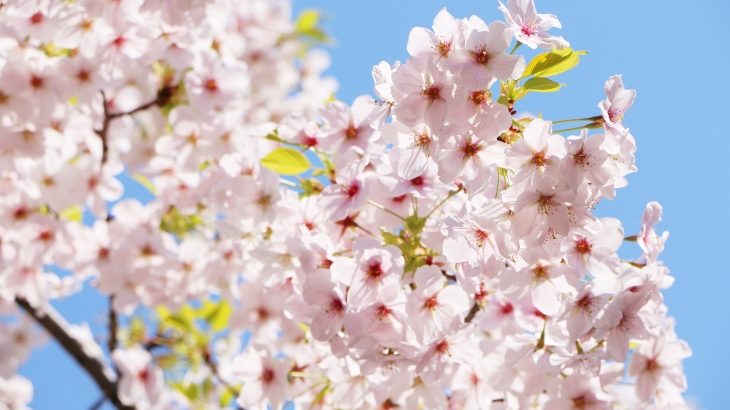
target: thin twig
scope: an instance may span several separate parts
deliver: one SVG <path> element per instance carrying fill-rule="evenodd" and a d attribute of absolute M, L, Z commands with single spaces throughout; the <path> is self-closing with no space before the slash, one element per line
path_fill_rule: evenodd
<path fill-rule="evenodd" d="M 479 302 L 475 301 L 473 305 L 471 307 L 466 317 L 465 318 L 465 323 L 469 323 L 475 318 L 477 313 L 481 310 L 481 306 Z"/>
<path fill-rule="evenodd" d="M 371 200 L 368 200 L 368 203 L 373 206 L 387 213 L 388 213 L 402 221 L 405 221 L 405 218 L 391 210 Z"/>
<path fill-rule="evenodd" d="M 16 297 L 16 304 L 27 313 L 51 335 L 76 361 L 89 375 L 95 382 L 104 395 L 119 409 L 134 410 L 135 406 L 127 406 L 122 403 L 117 392 L 117 384 L 113 371 L 98 359 L 90 356 L 86 353 L 82 344 L 68 332 L 69 325 L 63 317 L 51 307 L 47 306 L 43 309 L 33 307 L 28 301 L 20 297 Z"/>
<path fill-rule="evenodd" d="M 450 191 L 446 198 L 445 198 L 441 201 L 426 215 L 426 220 L 447 201 L 454 196 L 460 192 L 461 192 L 462 188 L 458 188 L 458 189 L 454 191 Z"/>
<path fill-rule="evenodd" d="M 107 398 L 105 395 L 101 395 L 89 408 L 89 410 L 96 410 L 100 409 L 102 405 L 106 402 Z"/>
<path fill-rule="evenodd" d="M 108 153 L 109 149 L 108 144 L 108 131 L 112 120 L 125 116 L 132 115 L 158 105 L 161 106 L 167 103 L 173 95 L 173 89 L 169 86 L 165 86 L 159 90 L 154 100 L 145 103 L 131 110 L 122 112 L 117 112 L 113 113 L 109 111 L 109 104 L 103 91 L 99 91 L 102 97 L 102 104 L 104 116 L 101 129 L 96 131 L 100 138 L 102 143 L 102 157 L 101 164 L 105 164 L 108 158 Z"/>
<path fill-rule="evenodd" d="M 354 221 L 354 226 L 369 235 L 376 238 L 378 237 L 370 231 L 359 224 L 355 222 Z"/>
<path fill-rule="evenodd" d="M 569 128 L 558 130 L 553 130 L 552 132 L 553 134 L 557 134 L 566 132 L 582 130 L 592 125 L 592 123 L 590 124 L 588 124 L 581 126 Z"/>
<path fill-rule="evenodd" d="M 598 117 L 587 117 L 583 118 L 578 118 L 568 119 L 558 120 L 552 121 L 552 124 L 557 124 L 571 122 L 575 122 L 588 121 L 592 122 L 596 120 L 597 120 Z"/>
<path fill-rule="evenodd" d="M 221 376 L 218 370 L 217 366 L 213 361 L 209 351 L 206 349 L 203 353 L 204 362 L 210 370 L 214 378 L 225 387 L 232 393 L 234 397 L 238 396 L 240 392 L 232 385 Z"/>

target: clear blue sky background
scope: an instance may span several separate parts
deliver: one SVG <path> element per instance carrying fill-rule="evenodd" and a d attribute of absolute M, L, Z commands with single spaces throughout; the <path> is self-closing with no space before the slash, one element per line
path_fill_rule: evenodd
<path fill-rule="evenodd" d="M 665 295 L 672 316 L 676 317 L 678 334 L 689 342 L 695 355 L 684 364 L 690 385 L 688 395 L 701 409 L 730 409 L 730 394 L 727 390 L 730 330 L 730 268 L 726 257 L 730 251 L 728 204 L 729 200 L 730 135 L 724 122 L 730 112 L 730 58 L 728 54 L 730 1 L 630 0 L 579 1 L 575 0 L 537 0 L 538 11 L 557 14 L 565 27 L 559 32 L 576 48 L 591 51 L 576 69 L 555 79 L 569 85 L 556 94 L 529 96 L 521 107 L 542 113 L 548 120 L 597 115 L 597 102 L 603 99 L 603 82 L 612 74 L 621 73 L 627 86 L 638 89 L 637 101 L 625 121 L 637 139 L 639 172 L 629 177 L 630 186 L 620 191 L 616 200 L 602 205 L 598 213 L 620 217 L 628 235 L 637 231 L 644 204 L 654 199 L 664 204 L 664 221 L 658 229 L 672 232 L 663 257 L 678 281 Z M 379 0 L 357 1 L 329 0 L 294 0 L 295 11 L 314 7 L 327 13 L 326 29 L 337 41 L 330 51 L 334 64 L 329 72 L 340 81 L 339 99 L 350 102 L 358 95 L 372 92 L 371 67 L 381 60 L 405 60 L 408 33 L 413 26 L 430 26 L 437 11 L 445 5 L 458 18 L 476 14 L 488 21 L 503 18 L 492 0 Z M 35 382 L 35 409 L 86 409 L 99 395 L 92 383 L 53 342 L 39 349 L 21 371 Z M 56 305 L 72 321 L 86 320 L 97 326 L 102 323 L 105 300 L 88 293 Z"/>

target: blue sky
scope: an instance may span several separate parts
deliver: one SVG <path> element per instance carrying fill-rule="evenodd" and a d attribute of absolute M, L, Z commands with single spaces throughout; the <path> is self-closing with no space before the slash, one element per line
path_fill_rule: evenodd
<path fill-rule="evenodd" d="M 597 212 L 621 218 L 628 234 L 636 233 L 645 203 L 655 199 L 664 205 L 664 220 L 658 229 L 672 232 L 663 257 L 677 281 L 666 293 L 666 300 L 680 336 L 689 342 L 695 355 L 684 364 L 689 382 L 688 396 L 703 409 L 730 409 L 726 370 L 730 362 L 725 350 L 730 339 L 730 296 L 730 266 L 723 258 L 730 249 L 728 207 L 730 183 L 730 133 L 723 126 L 730 110 L 730 57 L 726 51 L 730 33 L 730 2 L 723 0 L 686 1 L 672 0 L 613 0 L 609 1 L 537 0 L 538 11 L 557 14 L 565 27 L 559 32 L 576 48 L 590 51 L 575 70 L 555 78 L 568 86 L 556 94 L 529 96 L 521 106 L 553 120 L 597 115 L 597 102 L 604 98 L 603 83 L 610 75 L 621 73 L 627 86 L 638 90 L 637 102 L 624 121 L 637 139 L 639 173 L 629 176 L 630 185 L 619 192 L 615 201 L 602 204 Z M 364 1 L 320 0 L 294 0 L 295 11 L 316 7 L 327 15 L 326 29 L 336 41 L 329 51 L 334 62 L 329 72 L 341 82 L 337 97 L 349 103 L 358 95 L 372 92 L 371 67 L 380 61 L 405 60 L 408 33 L 413 26 L 430 26 L 434 15 L 445 5 L 457 18 L 476 14 L 488 21 L 502 18 L 494 0 L 374 0 Z M 100 396 L 93 384 L 53 342 L 36 351 L 22 371 L 35 382 L 35 409 L 86 408 Z M 104 321 L 105 300 L 88 293 L 56 305 L 73 322 L 84 320 L 97 325 Z"/>

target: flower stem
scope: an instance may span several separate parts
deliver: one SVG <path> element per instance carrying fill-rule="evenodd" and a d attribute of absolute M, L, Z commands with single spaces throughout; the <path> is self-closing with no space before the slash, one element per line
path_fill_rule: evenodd
<path fill-rule="evenodd" d="M 386 208 L 383 206 L 371 200 L 368 200 L 368 203 L 373 206 L 387 213 L 388 213 L 402 221 L 405 221 L 405 218 L 391 210 Z"/>
<path fill-rule="evenodd" d="M 582 118 L 566 119 L 562 120 L 552 121 L 552 124 L 557 124 L 570 122 L 589 121 L 595 121 L 596 117 L 584 117 L 586 118 Z"/>
<path fill-rule="evenodd" d="M 575 127 L 559 130 L 552 130 L 553 134 L 556 134 L 565 132 L 581 130 L 587 128 L 591 124 L 586 124 L 586 125 Z"/>
<path fill-rule="evenodd" d="M 454 191 L 450 191 L 447 197 L 446 197 L 442 200 L 427 214 L 425 218 L 427 219 L 437 210 L 447 201 L 454 196 L 460 192 L 461 192 L 462 188 L 458 188 L 458 189 Z"/>

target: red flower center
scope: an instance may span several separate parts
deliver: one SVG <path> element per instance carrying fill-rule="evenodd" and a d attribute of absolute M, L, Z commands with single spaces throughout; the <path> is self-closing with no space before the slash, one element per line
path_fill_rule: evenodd
<path fill-rule="evenodd" d="M 262 383 L 267 385 L 272 383 L 275 377 L 275 373 L 273 369 L 266 367 L 262 370 L 261 374 L 260 379 Z"/>
<path fill-rule="evenodd" d="M 205 81 L 204 86 L 205 90 L 209 92 L 214 93 L 218 91 L 219 87 L 216 80 L 214 78 L 210 78 Z"/>
<path fill-rule="evenodd" d="M 490 53 L 486 50 L 487 49 L 483 46 L 478 49 L 479 50 L 473 51 L 471 53 L 474 62 L 480 65 L 486 66 L 489 63 L 490 59 Z"/>
<path fill-rule="evenodd" d="M 44 20 L 44 14 L 39 11 L 35 13 L 29 19 L 31 24 L 36 25 L 42 23 Z"/>
<path fill-rule="evenodd" d="M 423 307 L 429 310 L 434 310 L 438 305 L 438 300 L 436 296 L 435 295 L 426 299 L 423 304 Z"/>
<path fill-rule="evenodd" d="M 592 246 L 587 239 L 588 238 L 581 238 L 575 242 L 575 251 L 581 254 L 590 254 L 591 252 Z"/>
<path fill-rule="evenodd" d="M 425 180 L 423 176 L 418 176 L 410 180 L 410 184 L 415 187 L 420 187 L 424 185 L 425 184 Z"/>
<path fill-rule="evenodd" d="M 425 87 L 421 93 L 422 96 L 431 103 L 437 100 L 441 99 L 441 88 L 434 84 L 432 84 L 427 87 Z"/>
<path fill-rule="evenodd" d="M 380 262 L 376 261 L 373 261 L 367 266 L 366 270 L 366 274 L 369 279 L 373 280 L 377 280 L 381 278 L 384 274 L 385 273 L 382 269 Z"/>
<path fill-rule="evenodd" d="M 358 129 L 351 124 L 348 127 L 345 131 L 345 135 L 347 139 L 352 140 L 357 138 L 359 133 Z"/>

